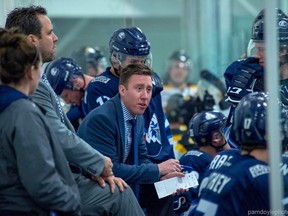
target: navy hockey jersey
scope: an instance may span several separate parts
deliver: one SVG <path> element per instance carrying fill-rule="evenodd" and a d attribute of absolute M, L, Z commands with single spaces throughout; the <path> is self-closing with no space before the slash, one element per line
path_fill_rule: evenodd
<path fill-rule="evenodd" d="M 240 155 L 240 151 L 241 150 L 232 148 L 230 149 L 224 150 L 220 152 L 218 152 L 216 156 L 213 159 L 207 168 L 205 172 L 204 177 L 208 176 L 211 172 L 216 170 L 220 168 L 223 164 L 228 163 L 234 158 Z"/>
<path fill-rule="evenodd" d="M 185 165 L 191 167 L 192 167 L 193 171 L 192 171 L 196 176 L 199 184 L 199 186 L 201 182 L 206 169 L 208 165 L 209 165 L 213 158 L 208 154 L 202 151 L 198 150 L 191 150 L 182 156 L 179 160 L 181 165 Z M 194 188 L 192 188 L 188 191 L 192 194 L 192 199 L 197 199 L 198 195 L 198 187 Z"/>
<path fill-rule="evenodd" d="M 202 151 L 198 150 L 190 150 L 179 159 L 179 161 L 182 166 L 184 171 L 185 171 L 186 167 L 190 168 L 190 172 L 194 174 L 198 181 L 199 185 L 195 187 L 190 188 L 188 192 L 182 193 L 179 195 L 175 195 L 174 198 L 174 207 L 175 215 L 181 215 L 185 211 L 187 215 L 190 210 L 192 204 L 194 207 L 195 205 L 193 204 L 196 204 L 198 200 L 198 196 L 199 186 L 202 180 L 204 174 L 207 167 L 210 163 L 212 159 L 212 157 L 208 154 Z"/>
<path fill-rule="evenodd" d="M 282 161 L 280 165 L 280 171 L 284 178 L 283 182 L 284 186 L 284 197 L 282 201 L 282 203 L 284 207 L 285 210 L 288 210 L 288 152 L 285 152 L 282 156 Z"/>
<path fill-rule="evenodd" d="M 245 215 L 254 214 L 258 211 L 265 211 L 269 212 L 269 182 L 268 182 L 270 170 L 266 163 L 255 159 L 254 157 L 247 155 L 239 155 L 234 156 L 233 158 L 223 163 L 219 168 L 211 172 L 208 178 L 203 179 L 201 184 L 199 194 L 200 192 L 199 202 L 194 215 L 199 216 L 209 212 L 209 215 L 229 216 L 234 215 Z"/>

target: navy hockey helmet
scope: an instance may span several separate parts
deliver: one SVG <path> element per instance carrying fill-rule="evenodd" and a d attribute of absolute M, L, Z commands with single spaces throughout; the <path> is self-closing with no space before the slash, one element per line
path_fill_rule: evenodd
<path fill-rule="evenodd" d="M 198 146 L 204 146 L 211 145 L 212 141 L 212 133 L 215 132 L 219 132 L 223 134 L 224 127 L 226 123 L 227 119 L 227 118 L 224 114 L 220 112 L 210 111 L 203 111 L 199 113 L 196 113 L 191 119 L 189 125 L 189 130 L 190 136 L 193 140 Z"/>
<path fill-rule="evenodd" d="M 264 19 L 265 13 L 264 9 L 259 12 L 259 13 L 254 20 L 252 26 L 252 35 L 247 48 L 247 56 L 253 56 L 255 52 L 255 43 L 264 42 L 265 34 L 265 29 L 264 31 L 265 25 L 265 21 Z M 278 36 L 277 38 L 279 42 L 279 46 L 286 46 L 288 43 L 288 18 L 286 14 L 280 9 L 276 8 L 277 18 L 277 24 Z"/>
<path fill-rule="evenodd" d="M 236 142 L 241 146 L 248 146 L 260 148 L 267 148 L 267 138 L 266 129 L 267 105 L 268 95 L 262 92 L 255 92 L 247 95 L 242 99 L 235 110 L 233 121 L 233 128 Z M 283 110 L 281 110 L 280 122 L 281 136 L 282 146 L 287 145 L 288 133 L 288 124 L 287 113 Z"/>
<path fill-rule="evenodd" d="M 252 28 L 252 35 L 251 39 L 255 42 L 260 42 L 264 41 L 264 34 L 265 36 L 264 27 L 265 27 L 264 18 L 265 12 L 263 8 L 256 17 L 253 23 Z M 288 41 L 288 18 L 284 12 L 280 9 L 276 9 L 277 15 L 277 21 L 278 37 L 278 41 L 281 43 L 287 43 Z"/>
<path fill-rule="evenodd" d="M 111 56 L 112 55 L 117 54 L 117 60 L 120 65 L 127 57 L 128 56 L 135 58 L 139 58 L 144 63 L 149 66 L 151 66 L 152 62 L 151 64 L 152 59 L 150 51 L 150 44 L 147 39 L 145 35 L 141 30 L 141 29 L 137 27 L 133 27 L 131 28 L 122 28 L 115 31 L 110 39 L 109 46 Z"/>
<path fill-rule="evenodd" d="M 233 128 L 235 136 L 235 141 L 240 145 L 248 146 L 252 146 L 266 148 L 267 143 L 266 128 L 266 115 L 267 101 L 268 95 L 262 92 L 255 92 L 247 95 L 241 100 L 236 109 L 234 114 L 233 121 Z"/>
<path fill-rule="evenodd" d="M 140 29 L 136 27 L 131 27 L 133 28 L 122 28 L 118 30 L 115 31 L 112 36 L 109 43 L 110 53 L 114 52 L 112 51 L 120 52 L 124 54 L 135 56 L 139 56 L 148 55 L 150 54 L 150 44 L 146 38 L 145 34 Z"/>
<path fill-rule="evenodd" d="M 64 89 L 67 89 L 74 90 L 73 83 L 71 79 L 71 78 L 75 76 L 79 76 L 83 77 L 82 70 L 80 66 L 78 64 L 74 59 L 70 58 L 61 57 L 61 58 L 56 59 L 49 63 L 45 69 L 45 73 L 50 84 L 54 90 L 57 95 L 60 95 Z"/>

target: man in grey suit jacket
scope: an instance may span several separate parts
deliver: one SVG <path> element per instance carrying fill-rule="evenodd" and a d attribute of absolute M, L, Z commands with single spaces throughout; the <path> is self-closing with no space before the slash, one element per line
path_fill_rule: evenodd
<path fill-rule="evenodd" d="M 144 215 L 132 191 L 122 179 L 114 177 L 112 170 L 113 165 L 110 158 L 104 156 L 93 148 L 88 144 L 77 136 L 72 126 L 63 111 L 56 95 L 46 79 L 44 74 L 38 88 L 30 98 L 43 110 L 48 121 L 52 126 L 59 139 L 67 160 L 71 166 L 71 168 L 78 186 L 81 197 L 82 211 L 82 215 Z M 55 58 L 57 37 L 53 31 L 53 26 L 44 7 L 39 6 L 32 6 L 24 8 L 16 8 L 8 14 L 5 26 L 7 28 L 18 27 L 26 34 L 28 39 L 38 47 L 42 55 L 43 62 L 51 61 Z M 106 181 L 109 185 L 105 184 Z"/>

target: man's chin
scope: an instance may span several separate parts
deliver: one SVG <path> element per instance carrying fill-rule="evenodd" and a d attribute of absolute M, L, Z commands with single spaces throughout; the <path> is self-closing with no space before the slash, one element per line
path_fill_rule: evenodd
<path fill-rule="evenodd" d="M 42 58 L 43 63 L 48 62 L 49 62 L 55 59 L 55 55 L 50 56 L 52 55 L 48 56 L 42 56 L 43 60 Z"/>

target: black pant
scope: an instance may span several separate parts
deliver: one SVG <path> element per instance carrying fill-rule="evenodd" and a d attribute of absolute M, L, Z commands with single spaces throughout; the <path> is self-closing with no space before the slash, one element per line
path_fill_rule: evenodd
<path fill-rule="evenodd" d="M 141 185 L 140 190 L 140 204 L 142 208 L 146 209 L 146 215 L 151 216 L 172 216 L 174 215 L 173 204 L 173 197 L 172 195 L 159 199 L 155 188 L 154 184 L 144 184 L 146 185 Z"/>

